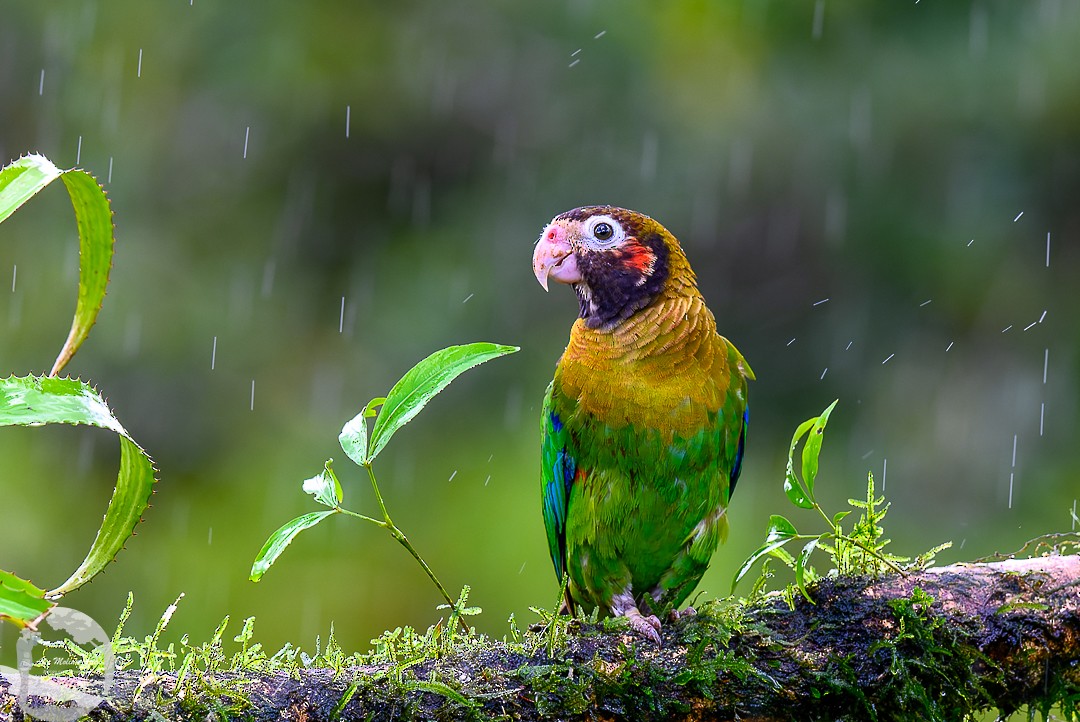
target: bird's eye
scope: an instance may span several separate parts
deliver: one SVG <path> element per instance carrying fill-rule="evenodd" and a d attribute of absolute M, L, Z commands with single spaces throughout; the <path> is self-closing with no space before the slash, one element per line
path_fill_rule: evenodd
<path fill-rule="evenodd" d="M 604 241 L 609 240 L 614 234 L 614 230 L 611 225 L 605 222 L 597 223 L 593 230 L 593 235 L 597 240 Z"/>

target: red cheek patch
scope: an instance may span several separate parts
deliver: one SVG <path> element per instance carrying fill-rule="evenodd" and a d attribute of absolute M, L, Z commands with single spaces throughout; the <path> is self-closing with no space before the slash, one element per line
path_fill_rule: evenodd
<path fill-rule="evenodd" d="M 655 255 L 652 250 L 645 246 L 637 243 L 633 243 L 628 246 L 624 252 L 623 263 L 642 274 L 647 274 L 651 272 L 655 262 Z"/>

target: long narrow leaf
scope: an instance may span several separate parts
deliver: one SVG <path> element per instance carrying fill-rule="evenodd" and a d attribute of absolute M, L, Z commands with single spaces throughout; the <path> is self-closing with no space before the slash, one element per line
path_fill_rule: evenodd
<path fill-rule="evenodd" d="M 338 511 L 328 510 L 326 511 L 312 512 L 293 519 L 281 527 L 272 534 L 262 548 L 253 564 L 249 577 L 251 581 L 258 582 L 285 549 L 300 532 L 312 527 Z"/>
<path fill-rule="evenodd" d="M 808 493 L 803 487 L 794 468 L 794 458 L 795 450 L 799 441 L 814 424 L 817 418 L 810 418 L 799 425 L 793 435 L 790 446 L 784 482 L 784 490 L 790 501 L 798 507 L 810 510 L 814 505 L 814 499 L 812 493 Z"/>
<path fill-rule="evenodd" d="M 84 584 L 103 570 L 122 548 L 147 507 L 155 478 L 151 459 L 130 436 L 94 389 L 82 381 L 64 378 L 27 376 L 0 379 L 0 426 L 18 425 L 33 426 L 55 423 L 75 425 L 90 425 L 108 429 L 119 435 L 121 451 L 120 466 L 113 494 L 94 542 L 81 565 L 65 582 L 47 593 L 47 598 L 56 598 Z"/>
<path fill-rule="evenodd" d="M 823 433 L 831 412 L 839 401 L 835 399 L 814 422 L 803 448 L 802 457 L 802 468 L 803 478 L 810 497 L 814 498 L 814 485 L 818 469 L 818 460 L 823 439 Z"/>
<path fill-rule="evenodd" d="M 69 334 L 53 365 L 50 375 L 56 376 L 74 355 L 88 335 L 103 302 L 112 262 L 114 239 L 111 208 L 104 191 L 91 174 L 81 170 L 73 169 L 61 171 L 48 159 L 39 155 L 28 155 L 17 160 L 0 170 L 0 223 L 27 201 L 58 178 L 62 179 L 70 197 L 75 214 L 79 240 L 80 265 L 77 304 Z"/>
<path fill-rule="evenodd" d="M 459 346 L 452 346 L 436 352 L 419 362 L 400 379 L 389 392 L 372 428 L 369 449 L 366 459 L 369 463 L 375 458 L 396 431 L 411 420 L 429 401 L 459 375 L 474 366 L 504 355 L 518 351 L 518 347 L 486 343 L 475 343 Z"/>

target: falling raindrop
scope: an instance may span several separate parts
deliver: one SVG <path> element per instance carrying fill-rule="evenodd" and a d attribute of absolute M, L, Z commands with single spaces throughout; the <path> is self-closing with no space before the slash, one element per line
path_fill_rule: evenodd
<path fill-rule="evenodd" d="M 819 379 L 819 380 L 823 380 L 828 370 L 828 367 L 825 367 Z"/>
<path fill-rule="evenodd" d="M 246 126 L 245 135 L 243 151 L 243 158 L 246 159 L 248 151 L 249 138 L 250 134 L 250 126 Z"/>
<path fill-rule="evenodd" d="M 824 299 L 820 300 L 813 303 L 812 306 L 816 307 L 817 306 L 821 305 L 829 301 L 829 297 Z"/>
<path fill-rule="evenodd" d="M 1011 329 L 1014 326 L 1011 324 L 1003 328 L 1001 333 L 1004 333 Z"/>
<path fill-rule="evenodd" d="M 950 341 L 945 351 L 947 352 L 953 347 L 954 343 L 954 341 Z"/>
<path fill-rule="evenodd" d="M 1018 214 L 1013 220 L 1014 223 L 1018 221 L 1022 216 L 1024 214 L 1024 210 L 1018 213 Z"/>
<path fill-rule="evenodd" d="M 891 354 L 886 358 L 882 361 L 882 365 L 883 365 L 893 358 L 896 354 L 894 353 L 892 354 Z"/>
<path fill-rule="evenodd" d="M 1044 309 L 1038 321 L 1041 324 L 1044 320 L 1047 314 L 1047 310 Z"/>
<path fill-rule="evenodd" d="M 43 90 L 45 75 L 45 70 L 43 67 L 41 70 L 39 82 L 39 96 L 43 95 Z"/>
<path fill-rule="evenodd" d="M 114 157 L 110 156 L 108 170 L 107 178 L 107 182 L 111 184 L 112 180 L 113 168 L 113 158 Z"/>
<path fill-rule="evenodd" d="M 816 0 L 814 11 L 812 26 L 812 38 L 816 40 L 820 39 L 823 31 L 824 11 L 824 0 Z"/>
<path fill-rule="evenodd" d="M 77 148 L 76 165 L 80 164 L 81 160 L 81 152 L 83 136 L 82 138 L 81 134 L 78 138 Z"/>
<path fill-rule="evenodd" d="M 212 544 L 213 536 L 213 528 L 209 526 L 208 530 L 207 543 L 208 546 Z"/>
<path fill-rule="evenodd" d="M 849 350 L 853 344 L 853 340 L 850 340 L 845 348 L 845 351 Z"/>
<path fill-rule="evenodd" d="M 972 239 L 968 242 L 967 246 L 969 247 L 974 243 L 974 239 Z"/>
<path fill-rule="evenodd" d="M 1040 422 L 1039 431 L 1040 437 L 1044 435 L 1044 422 L 1045 406 L 1045 402 L 1041 402 L 1040 407 Z"/>
<path fill-rule="evenodd" d="M 141 47 L 138 54 L 137 77 L 141 79 L 141 72 L 143 57 L 143 50 Z"/>
<path fill-rule="evenodd" d="M 606 34 L 606 30 L 602 30 L 594 36 L 594 39 L 598 39 L 602 37 Z"/>
<path fill-rule="evenodd" d="M 640 172 L 642 181 L 647 182 L 652 182 L 655 178 L 657 166 L 658 144 L 658 137 L 656 131 L 649 131 L 644 134 L 642 149 L 642 154 Z"/>
<path fill-rule="evenodd" d="M 339 319 L 339 335 L 343 332 L 344 327 L 345 311 L 345 296 L 342 296 L 341 299 Z"/>
<path fill-rule="evenodd" d="M 792 337 L 786 344 L 786 346 L 790 346 L 795 342 L 796 338 L 797 337 Z"/>
<path fill-rule="evenodd" d="M 579 62 L 580 64 L 580 59 L 575 59 L 570 63 L 568 67 L 571 68 L 575 67 Z"/>
<path fill-rule="evenodd" d="M 1047 382 L 1048 360 L 1048 348 L 1046 348 L 1044 352 L 1044 358 L 1043 381 L 1044 386 Z"/>
<path fill-rule="evenodd" d="M 921 306 L 919 307 L 924 307 L 930 304 L 932 300 L 933 299 L 928 299 L 919 305 Z"/>
<path fill-rule="evenodd" d="M 884 495 L 886 488 L 887 466 L 887 458 L 883 458 L 883 466 L 881 482 L 881 490 Z"/>
<path fill-rule="evenodd" d="M 17 264 L 13 264 L 13 273 L 12 277 L 11 290 L 13 294 L 16 290 L 17 270 Z"/>
<path fill-rule="evenodd" d="M 1074 500 L 1071 513 L 1071 517 L 1072 523 L 1071 530 L 1075 531 L 1077 523 L 1080 519 L 1077 515 L 1077 501 L 1075 498 Z"/>
<path fill-rule="evenodd" d="M 123 346 L 125 353 L 130 357 L 135 356 L 137 354 L 141 344 L 141 339 L 142 319 L 140 314 L 136 313 L 131 313 L 127 319 L 125 327 Z"/>
<path fill-rule="evenodd" d="M 254 409 L 255 384 L 255 379 L 251 379 L 250 400 L 250 406 L 249 410 L 253 411 Z"/>
<path fill-rule="evenodd" d="M 526 564 L 524 561 L 520 568 L 518 573 L 519 575 L 522 574 L 525 568 Z"/>
<path fill-rule="evenodd" d="M 571 57 L 575 57 L 579 54 L 581 53 L 582 49 L 580 48 L 571 53 Z"/>
<path fill-rule="evenodd" d="M 491 475 L 489 473 L 486 478 L 484 484 L 485 488 L 489 483 L 491 479 Z"/>
<path fill-rule="evenodd" d="M 1038 321 L 1033 321 L 1024 328 L 1023 331 L 1027 331 L 1028 330 L 1036 325 L 1037 325 Z"/>
<path fill-rule="evenodd" d="M 264 265 L 261 288 L 261 296 L 264 298 L 269 298 L 272 292 L 276 270 L 276 259 L 271 256 Z"/>
<path fill-rule="evenodd" d="M 215 370 L 216 359 L 217 336 L 214 336 L 212 344 L 211 365 L 211 370 Z"/>
<path fill-rule="evenodd" d="M 345 137 L 348 139 L 350 135 L 351 113 L 351 106 L 347 105 L 346 108 L 346 114 Z"/>
<path fill-rule="evenodd" d="M 1050 248 L 1051 236 L 1050 232 L 1047 232 L 1046 237 L 1046 257 L 1045 259 L 1046 267 L 1049 268 L 1050 262 Z"/>
<path fill-rule="evenodd" d="M 462 302 L 463 304 L 468 302 L 471 298 L 473 298 L 475 294 L 474 293 L 470 293 Z"/>
<path fill-rule="evenodd" d="M 972 57 L 978 58 L 985 54 L 988 43 L 988 21 L 986 11 L 977 3 L 973 3 L 971 13 L 969 35 L 969 51 Z"/>
<path fill-rule="evenodd" d="M 456 476 L 457 472 L 456 468 L 451 474 L 448 480 L 449 481 L 453 481 L 453 480 Z"/>
<path fill-rule="evenodd" d="M 1014 481 L 1015 472 L 1010 472 L 1009 484 L 1008 499 L 1008 508 L 1011 509 L 1012 508 Z"/>

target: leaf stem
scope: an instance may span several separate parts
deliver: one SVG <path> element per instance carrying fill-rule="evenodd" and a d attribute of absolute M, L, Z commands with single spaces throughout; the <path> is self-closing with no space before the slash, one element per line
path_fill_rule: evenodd
<path fill-rule="evenodd" d="M 419 554 L 405 535 L 393 522 L 389 515 L 384 501 L 377 484 L 370 459 L 364 466 L 368 473 L 377 502 L 384 518 L 383 523 L 368 517 L 363 517 L 387 529 L 393 538 L 409 552 L 422 568 L 441 594 L 451 610 L 455 610 L 455 603 L 447 591 L 426 562 Z M 458 618 L 466 634 L 470 631 L 468 624 L 462 616 Z"/>

